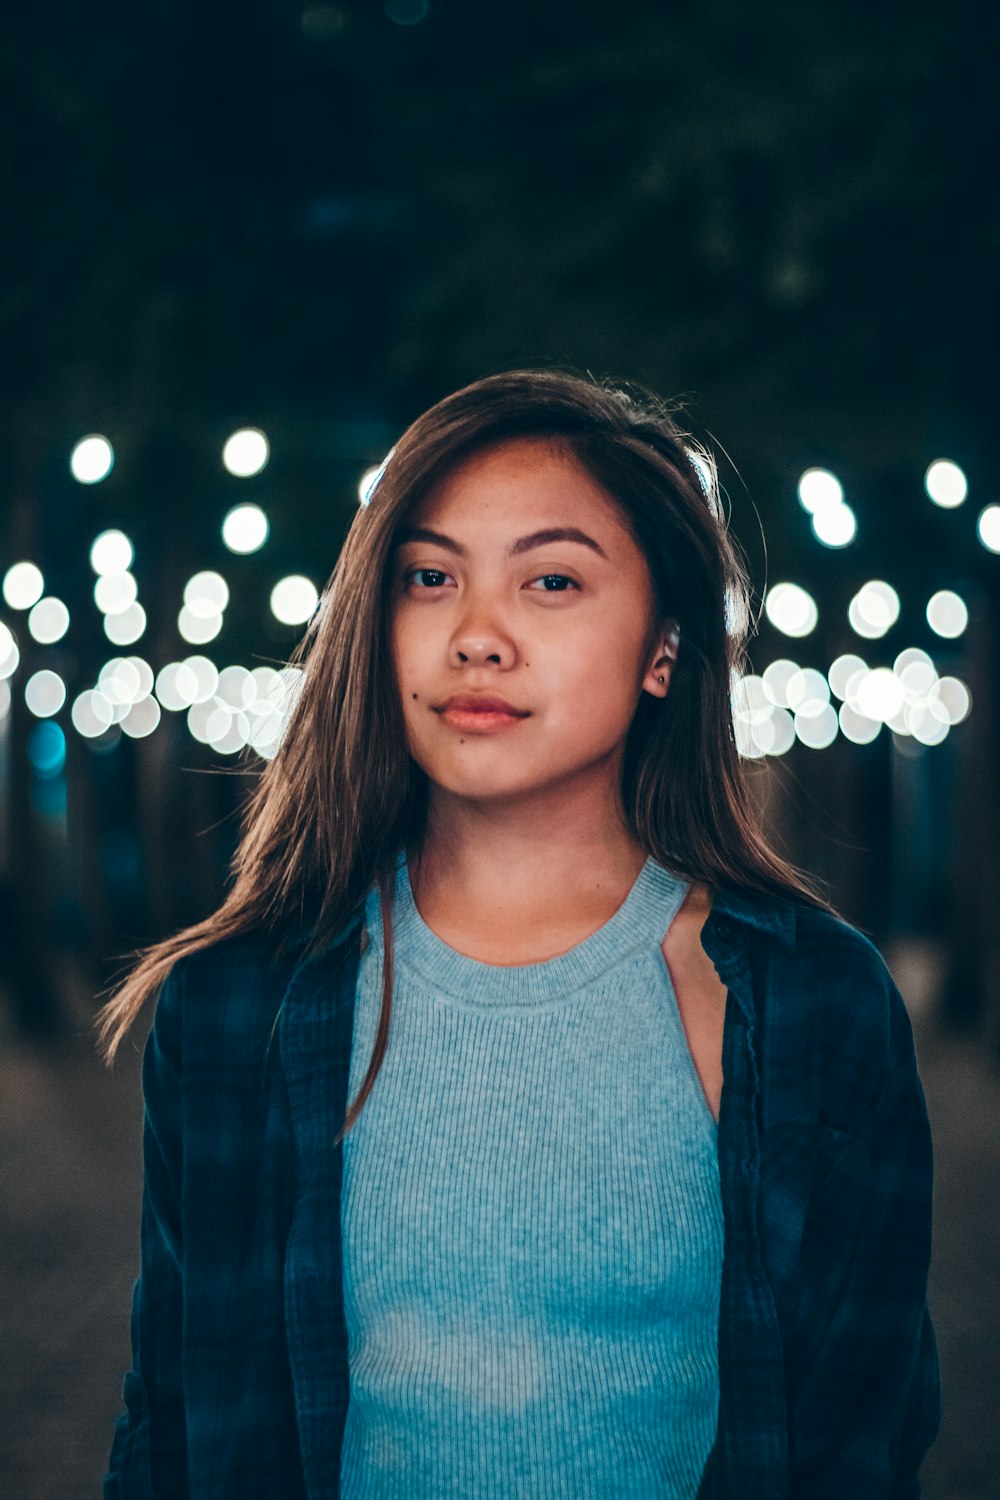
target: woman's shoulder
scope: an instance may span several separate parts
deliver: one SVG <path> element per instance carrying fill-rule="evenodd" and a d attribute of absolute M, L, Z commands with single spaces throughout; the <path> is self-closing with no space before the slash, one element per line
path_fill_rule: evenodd
<path fill-rule="evenodd" d="M 328 962 L 343 955 L 347 947 L 340 938 L 313 951 L 309 945 L 310 933 L 295 934 L 282 941 L 276 934 L 260 928 L 222 937 L 175 960 L 156 997 L 155 1027 L 182 1035 L 186 1054 L 194 1047 L 231 1050 L 240 1055 L 248 1046 L 255 1052 L 261 1036 L 271 1034 L 282 1004 L 299 969 L 307 964 Z"/>
<path fill-rule="evenodd" d="M 827 1053 L 867 1064 L 865 1072 L 875 1079 L 882 1079 L 900 1065 L 907 1066 L 912 1058 L 914 1046 L 910 1013 L 886 959 L 873 938 L 846 918 L 795 899 L 795 942 L 772 962 L 769 1000 L 774 1012 L 792 1032 L 803 1028 L 814 1038 L 819 1028 Z"/>
<path fill-rule="evenodd" d="M 263 984 L 294 965 L 294 957 L 283 953 L 276 939 L 264 930 L 254 930 L 216 938 L 197 950 L 182 954 L 174 961 L 160 995 L 182 995 L 207 989 L 216 990 L 234 983 L 244 986 L 248 983 Z"/>
<path fill-rule="evenodd" d="M 802 899 L 794 900 L 795 914 L 795 939 L 791 949 L 796 964 L 818 988 L 861 985 L 887 995 L 895 986 L 886 959 L 872 936 L 843 916 L 821 909 Z"/>
<path fill-rule="evenodd" d="M 832 981 L 846 973 L 892 983 L 885 960 L 873 937 L 836 911 L 816 904 L 804 895 L 791 889 L 781 894 L 765 893 L 725 884 L 717 888 L 693 884 L 689 903 L 712 930 L 729 932 L 733 924 L 755 931 L 767 939 L 776 939 L 790 967 L 808 968 L 820 983 L 827 975 Z"/>
<path fill-rule="evenodd" d="M 843 1044 L 874 1059 L 883 1058 L 892 1044 L 906 1046 L 908 1015 L 885 958 L 873 938 L 847 918 L 791 889 L 779 895 L 724 886 L 715 890 L 712 908 L 705 924 L 703 941 L 715 956 L 718 946 L 731 944 L 734 926 L 761 956 L 761 1001 L 777 1031 L 787 1037 L 790 1045 L 809 1045 L 823 1037 L 833 1049 Z"/>
<path fill-rule="evenodd" d="M 249 1057 L 259 1056 L 264 1042 L 273 1027 L 286 986 L 274 947 L 260 936 L 241 935 L 214 941 L 204 948 L 177 957 L 156 994 L 150 1039 L 153 1058 L 163 1055 L 188 1086 L 203 1059 L 207 1076 L 241 1071 Z"/>
<path fill-rule="evenodd" d="M 356 916 L 344 923 L 334 936 L 319 937 L 317 927 L 304 925 L 291 929 L 275 930 L 259 925 L 231 934 L 221 934 L 192 952 L 185 953 L 176 959 L 170 972 L 176 983 L 197 986 L 204 983 L 216 985 L 236 976 L 243 982 L 256 975 L 265 982 L 287 976 L 305 962 L 320 962 L 343 954 L 348 936 L 360 926 Z"/>

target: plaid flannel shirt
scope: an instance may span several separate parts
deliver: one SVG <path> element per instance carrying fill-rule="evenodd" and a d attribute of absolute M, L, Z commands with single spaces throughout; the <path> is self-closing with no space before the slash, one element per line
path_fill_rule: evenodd
<path fill-rule="evenodd" d="M 724 1220 L 724 1251 L 718 1331 L 720 1398 L 716 1435 L 695 1500 L 919 1500 L 918 1469 L 941 1421 L 938 1350 L 927 1302 L 932 1200 L 932 1141 L 908 1012 L 878 950 L 858 929 L 799 900 L 753 896 L 718 890 L 701 941 L 727 987 L 718 1152 Z M 263 939 L 233 939 L 179 961 L 159 994 L 143 1060 L 144 1158 L 140 1269 L 132 1306 L 132 1360 L 105 1481 L 104 1500 L 335 1500 L 339 1490 L 340 1449 L 349 1395 L 348 1347 L 342 1302 L 340 1200 L 342 1148 L 330 1145 L 345 1116 L 361 919 L 357 914 L 323 953 L 276 960 Z"/>

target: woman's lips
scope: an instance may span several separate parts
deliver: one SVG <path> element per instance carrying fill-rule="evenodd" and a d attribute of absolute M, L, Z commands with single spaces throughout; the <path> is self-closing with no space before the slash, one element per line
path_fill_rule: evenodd
<path fill-rule="evenodd" d="M 471 710 L 452 707 L 442 711 L 441 717 L 454 727 L 467 731 L 484 733 L 491 732 L 521 723 L 526 716 L 491 710 Z"/>

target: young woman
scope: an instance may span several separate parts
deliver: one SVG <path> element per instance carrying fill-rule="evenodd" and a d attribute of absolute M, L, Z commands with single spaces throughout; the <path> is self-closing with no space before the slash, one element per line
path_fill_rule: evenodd
<path fill-rule="evenodd" d="M 723 517 L 710 462 L 659 402 L 549 370 L 487 377 L 435 405 L 403 434 L 353 523 L 318 612 L 294 658 L 304 682 L 280 748 L 253 790 L 228 894 L 215 915 L 148 950 L 100 1018 L 109 1058 L 147 995 L 159 992 L 144 1060 L 144 1197 L 129 1371 L 105 1497 L 268 1497 L 668 1497 L 672 1500 L 911 1500 L 939 1418 L 938 1350 L 926 1300 L 932 1206 L 932 1144 L 907 1010 L 876 948 L 768 845 L 755 819 L 734 736 L 730 689 L 745 659 L 750 587 Z"/>

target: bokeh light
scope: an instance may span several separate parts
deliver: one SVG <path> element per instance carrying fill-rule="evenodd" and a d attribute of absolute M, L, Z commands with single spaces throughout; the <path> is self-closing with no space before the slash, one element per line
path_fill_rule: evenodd
<path fill-rule="evenodd" d="M 822 510 L 838 507 L 844 503 L 844 493 L 841 481 L 831 472 L 821 467 L 813 467 L 803 472 L 798 482 L 797 490 L 800 503 L 807 512 L 813 515 Z"/>
<path fill-rule="evenodd" d="M 929 600 L 926 609 L 926 618 L 932 630 L 942 638 L 956 638 L 964 633 L 968 623 L 968 609 L 960 595 L 950 590 L 938 590 Z"/>
<path fill-rule="evenodd" d="M 121 729 L 125 734 L 134 739 L 144 738 L 153 733 L 160 721 L 161 714 L 160 705 L 154 697 L 146 696 L 131 704 L 127 713 L 121 721 Z"/>
<path fill-rule="evenodd" d="M 765 693 L 773 705 L 783 708 L 789 707 L 786 691 L 788 683 L 800 670 L 799 665 L 789 658 L 780 658 L 770 663 L 761 676 Z"/>
<path fill-rule="evenodd" d="M 214 696 L 192 705 L 187 714 L 187 724 L 189 731 L 195 739 L 224 753 L 236 752 L 246 744 L 249 726 L 246 716 L 235 712 L 220 698 Z"/>
<path fill-rule="evenodd" d="M 248 503 L 233 507 L 225 516 L 222 526 L 222 537 L 224 544 L 231 553 L 244 555 L 254 553 L 264 545 L 269 535 L 269 522 L 266 514 L 261 507 Z"/>
<path fill-rule="evenodd" d="M 915 665 L 919 665 L 928 670 L 936 677 L 936 670 L 931 656 L 922 648 L 911 646 L 905 648 L 898 653 L 893 663 L 892 671 L 902 679 L 905 673 Z"/>
<path fill-rule="evenodd" d="M 198 694 L 198 678 L 190 666 L 183 663 L 174 661 L 166 664 L 157 675 L 155 681 L 155 695 L 163 708 L 175 712 L 185 710 L 193 704 Z"/>
<path fill-rule="evenodd" d="M 24 692 L 25 703 L 31 713 L 40 718 L 52 716 L 60 711 L 66 699 L 66 689 L 64 681 L 58 673 L 48 669 L 44 669 L 34 673 L 25 683 Z"/>
<path fill-rule="evenodd" d="M 785 708 L 776 705 L 775 694 L 783 696 L 783 685 L 787 675 L 782 666 L 790 667 L 793 674 L 798 670 L 794 663 L 772 663 L 763 676 L 748 674 L 735 681 L 732 694 L 734 734 L 739 754 L 746 758 L 759 758 L 765 755 L 777 756 L 787 752 L 795 738 L 792 716 Z"/>
<path fill-rule="evenodd" d="M 2 590 L 4 599 L 10 608 L 18 610 L 28 610 L 41 599 L 44 592 L 44 579 L 41 571 L 33 562 L 21 561 L 8 568 L 3 579 Z"/>
<path fill-rule="evenodd" d="M 213 696 L 217 688 L 220 674 L 214 663 L 206 656 L 199 654 L 193 654 L 184 659 L 182 665 L 195 675 L 196 688 L 191 701 L 196 702 L 204 701 Z"/>
<path fill-rule="evenodd" d="M 968 493 L 968 484 L 965 474 L 957 464 L 947 459 L 938 459 L 931 463 L 927 469 L 924 478 L 925 490 L 931 500 L 941 508 L 955 508 L 963 503 Z"/>
<path fill-rule="evenodd" d="M 854 694 L 859 712 L 871 719 L 887 722 L 901 710 L 904 701 L 903 686 L 898 676 L 890 668 L 878 667 L 866 673 L 858 685 Z"/>
<path fill-rule="evenodd" d="M 315 585 L 307 578 L 301 575 L 289 575 L 279 581 L 271 591 L 270 606 L 273 614 L 282 624 L 299 625 L 309 620 L 316 608 L 319 596 Z"/>
<path fill-rule="evenodd" d="M 816 712 L 796 712 L 794 716 L 795 735 L 799 742 L 808 748 L 820 750 L 828 747 L 836 738 L 839 728 L 838 714 L 831 704 L 827 703 Z"/>
<path fill-rule="evenodd" d="M 236 477 L 251 477 L 262 471 L 269 459 L 269 445 L 266 435 L 258 428 L 248 427 L 233 432 L 224 445 L 222 455 L 224 467 Z"/>
<path fill-rule="evenodd" d="M 70 460 L 70 468 L 73 476 L 79 483 L 89 485 L 100 482 L 109 475 L 113 467 L 115 457 L 113 447 L 107 438 L 99 434 L 90 434 L 79 441 L 73 449 Z"/>
<path fill-rule="evenodd" d="M 853 541 L 857 531 L 857 523 L 855 515 L 850 506 L 845 504 L 817 509 L 812 515 L 811 526 L 814 535 L 823 545 L 833 548 L 843 547 Z"/>
<path fill-rule="evenodd" d="M 850 681 L 860 673 L 868 672 L 868 666 L 862 657 L 852 653 L 846 653 L 837 657 L 828 670 L 827 679 L 832 692 L 842 700 L 847 700 Z"/>
<path fill-rule="evenodd" d="M 1000 504 L 993 503 L 987 506 L 981 511 L 977 521 L 977 535 L 981 544 L 991 552 L 996 554 L 1000 553 Z"/>
<path fill-rule="evenodd" d="M 940 744 L 949 734 L 949 726 L 943 722 L 929 709 L 920 709 L 907 716 L 907 732 L 920 743 L 926 746 Z"/>
<path fill-rule="evenodd" d="M 114 574 L 127 572 L 131 567 L 134 557 L 133 545 L 128 535 L 117 529 L 110 529 L 101 532 L 95 539 L 90 550 L 90 561 L 93 571 L 98 574 Z"/>
<path fill-rule="evenodd" d="M 249 743 L 254 750 L 265 759 L 272 759 L 280 748 L 286 727 L 297 705 L 305 680 L 304 669 L 297 667 L 286 667 L 266 678 L 261 674 L 273 672 L 268 668 L 255 669 L 253 674 L 258 683 L 258 695 L 249 712 L 251 728 Z"/>
<path fill-rule="evenodd" d="M 908 736 L 926 745 L 939 744 L 952 724 L 960 722 L 972 710 L 968 688 L 956 678 L 939 679 L 932 659 L 922 648 L 908 647 L 899 652 L 892 667 L 870 668 L 860 656 L 849 652 L 836 657 L 826 674 L 783 657 L 771 662 L 759 679 L 749 675 L 738 682 L 733 695 L 734 730 L 741 756 L 783 755 L 796 740 L 807 748 L 825 749 L 841 734 L 852 743 L 863 746 L 876 738 L 884 724 L 899 736 Z M 842 700 L 839 711 L 831 700 L 831 694 Z"/>
<path fill-rule="evenodd" d="M 754 674 L 748 674 L 737 679 L 733 687 L 732 700 L 734 719 L 749 725 L 760 725 L 769 720 L 771 716 L 773 705 L 766 691 L 762 678 Z"/>
<path fill-rule="evenodd" d="M 224 668 L 219 672 L 215 692 L 226 704 L 235 710 L 240 710 L 250 707 L 257 695 L 256 685 L 248 669 L 239 665 L 232 665 Z"/>
<path fill-rule="evenodd" d="M 93 592 L 94 601 L 98 608 L 105 616 L 122 613 L 135 603 L 138 593 L 137 581 L 131 572 L 100 573 L 95 582 Z"/>
<path fill-rule="evenodd" d="M 129 710 L 149 697 L 154 688 L 154 674 L 150 665 L 141 656 L 112 657 L 102 667 L 96 688 L 112 706 L 114 721 L 124 723 Z M 133 722 L 133 726 L 145 721 L 140 714 Z M 159 721 L 158 709 L 154 718 Z"/>
<path fill-rule="evenodd" d="M 950 725 L 955 725 L 963 721 L 971 712 L 971 695 L 966 684 L 951 675 L 938 679 L 930 695 L 930 703 L 936 714 Z"/>
<path fill-rule="evenodd" d="M 0 622 L 0 680 L 4 680 L 10 677 L 16 671 L 20 661 L 20 653 L 18 645 L 13 633 L 5 623 Z"/>
<path fill-rule="evenodd" d="M 818 624 L 818 609 L 811 595 L 798 585 L 790 582 L 778 582 L 767 591 L 764 602 L 765 613 L 773 626 L 787 636 L 797 638 L 810 634 Z"/>
<path fill-rule="evenodd" d="M 109 641 L 116 645 L 125 645 L 132 644 L 142 636 L 146 629 L 147 619 L 145 611 L 139 603 L 134 602 L 121 612 L 104 615 L 104 631 Z"/>
<path fill-rule="evenodd" d="M 71 720 L 78 733 L 85 738 L 94 739 L 100 736 L 112 724 L 114 717 L 113 706 L 101 691 L 94 689 L 89 689 L 80 693 L 74 701 L 71 708 Z"/>
<path fill-rule="evenodd" d="M 203 645 L 215 639 L 222 629 L 224 612 L 230 597 L 228 585 L 220 574 L 212 570 L 204 570 L 194 575 L 188 580 L 184 590 L 184 604 L 178 615 L 178 632 L 188 644 Z"/>
<path fill-rule="evenodd" d="M 843 487 L 838 477 L 826 468 L 814 467 L 803 472 L 798 481 L 797 490 L 800 504 L 810 515 L 813 534 L 823 545 L 836 548 L 850 544 L 856 533 L 857 525 L 853 510 L 845 503 Z"/>
<path fill-rule="evenodd" d="M 37 775 L 48 780 L 59 775 L 64 768 L 66 756 L 66 741 L 64 732 L 60 726 L 48 718 L 32 727 L 28 737 L 28 758 Z"/>
<path fill-rule="evenodd" d="M 228 585 L 220 573 L 210 570 L 206 570 L 195 574 L 188 580 L 183 593 L 184 604 L 193 615 L 208 619 L 222 614 L 228 604 L 230 596 Z"/>
<path fill-rule="evenodd" d="M 792 747 L 795 741 L 795 725 L 793 717 L 786 709 L 776 707 L 771 717 L 770 724 L 772 737 L 766 753 L 774 757 L 786 754 Z"/>
<path fill-rule="evenodd" d="M 864 583 L 851 600 L 848 609 L 848 616 L 851 626 L 858 635 L 868 639 L 879 639 L 899 620 L 900 602 L 896 589 L 883 580 L 874 579 Z"/>
<path fill-rule="evenodd" d="M 786 706 L 796 714 L 796 721 L 822 714 L 830 702 L 830 688 L 826 677 L 814 668 L 800 669 L 789 678 L 785 685 Z"/>
<path fill-rule="evenodd" d="M 184 641 L 193 645 L 204 645 L 216 638 L 222 629 L 223 619 L 221 612 L 210 615 L 197 615 L 186 604 L 178 613 L 177 624 L 178 631 Z"/>
<path fill-rule="evenodd" d="M 67 632 L 70 619 L 68 608 L 62 600 L 54 596 L 42 597 L 32 608 L 27 619 L 28 631 L 39 644 L 52 644 L 61 639 Z"/>
<path fill-rule="evenodd" d="M 882 730 L 882 721 L 866 716 L 847 702 L 843 702 L 839 710 L 838 719 L 840 730 L 846 739 L 853 743 L 860 745 L 871 743 Z"/>
<path fill-rule="evenodd" d="M 124 663 L 135 670 L 139 680 L 139 686 L 133 701 L 151 694 L 153 690 L 154 680 L 153 669 L 145 659 L 136 655 L 131 655 L 123 659 Z"/>

